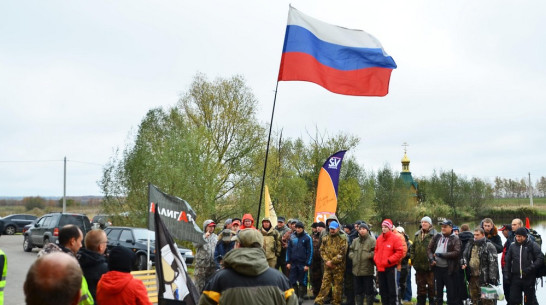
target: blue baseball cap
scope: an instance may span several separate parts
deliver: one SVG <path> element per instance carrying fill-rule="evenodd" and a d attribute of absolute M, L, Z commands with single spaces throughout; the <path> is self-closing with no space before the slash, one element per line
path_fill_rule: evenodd
<path fill-rule="evenodd" d="M 332 229 L 338 229 L 339 227 L 339 226 L 338 222 L 334 221 L 332 221 L 331 223 L 330 221 L 329 228 Z"/>

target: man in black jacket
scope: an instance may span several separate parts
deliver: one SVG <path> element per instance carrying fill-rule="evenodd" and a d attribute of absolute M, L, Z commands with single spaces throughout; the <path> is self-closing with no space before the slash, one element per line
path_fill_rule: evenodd
<path fill-rule="evenodd" d="M 103 274 L 109 271 L 107 262 L 104 254 L 106 250 L 108 240 L 105 232 L 100 229 L 95 229 L 87 232 L 85 239 L 85 244 L 86 248 L 81 248 L 76 256 L 82 269 L 84 275 L 87 281 L 89 290 L 94 299 L 96 299 L 96 289 L 98 282 Z"/>
<path fill-rule="evenodd" d="M 525 293 L 525 304 L 535 304 L 536 300 L 535 287 L 535 274 L 541 264 L 544 264 L 544 256 L 539 247 L 536 243 L 528 238 L 526 228 L 520 227 L 515 232 L 515 242 L 510 245 L 505 257 L 504 281 L 510 284 L 510 296 L 509 305 L 522 304 L 521 293 Z"/>

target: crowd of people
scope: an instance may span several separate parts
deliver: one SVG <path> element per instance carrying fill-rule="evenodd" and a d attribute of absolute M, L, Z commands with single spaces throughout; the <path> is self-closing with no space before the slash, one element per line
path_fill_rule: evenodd
<path fill-rule="evenodd" d="M 540 240 L 535 240 L 520 218 L 498 228 L 490 218 L 483 219 L 478 227 L 471 230 L 468 224 L 457 226 L 450 220 L 441 221 L 437 232 L 430 217 L 426 216 L 421 219 L 419 230 L 409 237 L 402 226 L 396 227 L 390 219 L 382 220 L 380 231 L 376 234 L 371 231 L 371 225 L 363 221 L 342 225 L 334 214 L 324 222 L 316 222 L 311 225 L 311 231 L 307 232 L 304 223 L 296 219 L 278 217 L 276 225 L 268 218 L 263 218 L 260 227 L 256 226 L 251 214 L 246 214 L 241 218 L 227 219 L 218 235 L 214 234 L 217 225 L 211 220 L 205 221 L 203 230 L 206 244 L 196 246 L 195 277 L 198 289 L 202 292 L 200 304 L 240 303 L 251 304 L 253 300 L 270 300 L 265 304 L 302 304 L 304 299 L 314 299 L 315 304 L 371 305 L 379 301 L 385 305 L 396 305 L 411 301 L 411 267 L 415 269 L 415 281 L 417 288 L 416 305 L 442 305 L 445 301 L 449 305 L 473 304 L 492 305 L 496 302 L 493 295 L 482 294 L 482 287 L 502 286 L 503 292 L 509 305 L 527 304 L 538 305 L 535 282 L 538 274 L 544 268 L 544 255 L 540 248 Z M 242 235 L 253 233 L 254 243 L 243 245 L 238 242 Z M 244 255 L 240 252 L 251 251 L 244 248 L 252 248 L 252 255 Z M 279 300 L 273 296 L 282 294 L 285 299 Z M 503 244 L 500 236 L 501 232 L 507 241 Z M 248 286 L 265 290 L 247 290 Z M 249 291 L 263 292 L 257 294 Z"/>
<path fill-rule="evenodd" d="M 325 304 L 372 305 L 375 301 L 386 305 L 398 305 L 411 300 L 411 268 L 415 268 L 415 281 L 417 288 L 417 305 L 443 305 L 445 292 L 447 305 L 492 305 L 496 303 L 494 296 L 482 293 L 483 287 L 501 285 L 509 305 L 538 305 L 535 282 L 546 270 L 540 237 L 525 227 L 522 220 L 517 218 L 499 228 L 487 217 L 473 230 L 466 224 L 458 226 L 448 219 L 441 221 L 437 232 L 430 216 L 421 218 L 419 230 L 409 237 L 401 226 L 396 227 L 390 219 L 382 220 L 380 232 L 371 232 L 371 225 L 363 221 L 342 225 L 334 214 L 323 222 L 315 222 L 308 233 L 302 221 L 278 217 L 276 225 L 265 217 L 257 227 L 251 214 L 246 214 L 241 218 L 227 219 L 218 235 L 214 221 L 208 219 L 203 223 L 204 243 L 196 245 L 194 279 L 200 294 L 199 304 L 280 304 L 301 305 L 304 299 L 313 299 L 315 304 Z M 105 257 L 107 239 L 104 231 L 98 229 L 87 232 L 82 249 L 83 234 L 77 226 L 67 225 L 59 230 L 58 243 L 47 244 L 38 254 L 38 258 L 30 267 L 24 285 L 26 304 L 150 304 L 145 286 L 130 274 L 136 255 L 125 247 L 113 247 Z M 507 238 L 503 245 L 500 234 Z"/>

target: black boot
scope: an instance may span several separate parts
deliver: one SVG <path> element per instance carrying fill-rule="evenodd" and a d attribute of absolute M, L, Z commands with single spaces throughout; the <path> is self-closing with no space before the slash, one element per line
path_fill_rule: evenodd
<path fill-rule="evenodd" d="M 307 286 L 300 284 L 299 287 L 299 293 L 298 297 L 299 305 L 302 305 L 304 298 L 307 294 Z"/>
<path fill-rule="evenodd" d="M 415 305 L 426 305 L 426 296 L 417 296 L 417 304 Z"/>
<path fill-rule="evenodd" d="M 366 295 L 366 305 L 374 305 L 374 300 L 375 296 L 373 294 L 371 295 Z"/>
<path fill-rule="evenodd" d="M 364 300 L 364 295 L 362 295 L 358 294 L 360 295 L 355 295 L 355 305 L 365 305 L 363 304 Z"/>

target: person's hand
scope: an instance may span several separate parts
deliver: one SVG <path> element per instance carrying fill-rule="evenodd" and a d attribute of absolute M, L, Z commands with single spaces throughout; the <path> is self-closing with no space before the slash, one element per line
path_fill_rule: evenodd
<path fill-rule="evenodd" d="M 308 266 L 304 266 L 304 271 L 308 271 L 309 269 L 309 267 Z"/>
<path fill-rule="evenodd" d="M 327 261 L 325 264 L 327 267 L 332 268 L 333 268 L 333 265 L 331 261 Z"/>
<path fill-rule="evenodd" d="M 467 265 L 462 265 L 462 267 L 461 267 L 463 270 L 466 269 Z"/>
<path fill-rule="evenodd" d="M 436 264 L 436 261 L 434 260 L 432 260 L 430 265 L 433 266 L 437 265 Z"/>
<path fill-rule="evenodd" d="M 291 264 L 286 264 L 286 268 L 289 269 L 291 268 Z"/>
<path fill-rule="evenodd" d="M 207 238 L 211 235 L 210 232 L 206 232 L 205 234 L 205 238 Z"/>

